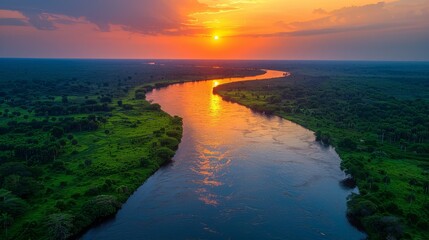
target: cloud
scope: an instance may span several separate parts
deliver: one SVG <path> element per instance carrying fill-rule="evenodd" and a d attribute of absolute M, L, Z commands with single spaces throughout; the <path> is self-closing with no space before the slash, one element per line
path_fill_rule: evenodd
<path fill-rule="evenodd" d="M 324 16 L 307 21 L 286 23 L 282 21 L 275 22 L 274 25 L 285 30 L 266 34 L 254 34 L 245 36 L 263 37 L 286 36 L 306 36 L 328 34 L 333 34 L 345 32 L 377 30 L 408 29 L 429 29 L 429 1 L 425 0 L 400 0 L 389 3 L 382 2 L 360 6 L 347 7 L 328 12 L 321 9 L 314 10 L 314 14 L 318 15 L 322 14 Z"/>
<path fill-rule="evenodd" d="M 110 31 L 112 25 L 118 25 L 129 31 L 155 35 L 157 34 L 176 35 L 200 32 L 205 30 L 200 26 L 196 26 L 192 22 L 189 16 L 192 13 L 200 11 L 220 11 L 198 2 L 198 0 L 141 0 L 94 0 L 90 1 L 86 0 L 69 0 L 65 1 L 51 0 L 40 0 L 36 1 L 32 0 L 0 0 L 0 9 L 18 11 L 24 15 L 32 26 L 41 30 L 55 30 L 58 24 L 71 24 L 84 21 L 95 24 L 100 31 Z"/>
<path fill-rule="evenodd" d="M 310 21 L 300 22 L 296 22 L 289 24 L 289 27 L 298 31 L 312 31 L 317 34 L 324 31 L 333 33 L 337 32 L 346 31 L 364 30 L 388 28 L 402 27 L 407 26 L 412 27 L 424 25 L 429 22 L 429 14 L 421 11 L 425 6 L 429 8 L 429 1 L 413 0 L 407 0 L 407 8 L 402 4 L 406 1 L 402 0 L 397 2 L 389 3 L 380 2 L 375 4 L 370 4 L 362 6 L 356 6 L 343 8 L 327 13 L 327 16 Z M 334 29 L 337 31 L 325 31 L 330 29 Z"/>
<path fill-rule="evenodd" d="M 0 26 L 27 26 L 29 25 L 28 22 L 22 19 L 18 18 L 0 18 Z"/>
<path fill-rule="evenodd" d="M 32 26 L 40 30 L 55 30 L 65 24 L 69 25 L 81 23 L 94 24 L 98 30 L 105 32 L 120 28 L 129 32 L 147 35 L 187 35 L 191 36 L 210 35 L 211 30 L 208 23 L 217 20 L 212 14 L 221 14 L 232 11 L 241 11 L 245 5 L 264 4 L 264 1 L 256 0 L 210 1 L 210 6 L 197 0 L 60 0 L 0 0 L 0 13 L 4 9 L 21 13 L 24 18 L 0 17 L 0 25 L 25 26 Z M 429 0 L 398 0 L 390 3 L 382 2 L 360 6 L 352 6 L 330 11 L 319 8 L 313 11 L 313 20 L 296 22 L 284 21 L 281 16 L 277 16 L 278 19 L 273 19 L 274 23 L 264 23 L 263 27 L 252 25 L 237 26 L 232 23 L 223 27 L 235 32 L 235 36 L 262 37 L 283 36 L 305 36 L 342 33 L 347 32 L 411 28 L 429 28 Z M 209 16 L 208 20 L 198 21 L 201 15 Z"/>
<path fill-rule="evenodd" d="M 325 10 L 321 8 L 317 8 L 319 9 L 316 9 L 312 12 L 315 14 L 324 15 L 329 13 Z"/>

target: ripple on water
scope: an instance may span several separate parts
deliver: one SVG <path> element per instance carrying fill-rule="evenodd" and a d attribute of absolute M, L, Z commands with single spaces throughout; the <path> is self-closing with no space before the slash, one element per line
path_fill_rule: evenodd
<path fill-rule="evenodd" d="M 160 104 L 163 110 L 172 115 L 181 116 L 184 120 L 184 134 L 179 148 L 175 155 L 173 163 L 162 168 L 150 178 L 133 194 L 114 219 L 90 230 L 82 239 L 282 239 L 362 239 L 364 235 L 351 227 L 346 218 L 346 199 L 350 191 L 341 188 L 338 183 L 343 175 L 339 167 L 340 159 L 333 149 L 324 147 L 314 142 L 314 136 L 312 132 L 292 122 L 276 117 L 266 117 L 239 105 L 223 101 L 219 97 L 212 95 L 213 81 L 206 81 L 176 85 L 147 94 L 148 99 Z M 266 75 L 256 77 L 260 79 L 283 76 L 283 72 L 268 71 Z M 255 80 L 255 77 L 240 79 L 232 79 L 228 81 Z M 219 79 L 217 83 L 222 84 L 225 80 Z"/>

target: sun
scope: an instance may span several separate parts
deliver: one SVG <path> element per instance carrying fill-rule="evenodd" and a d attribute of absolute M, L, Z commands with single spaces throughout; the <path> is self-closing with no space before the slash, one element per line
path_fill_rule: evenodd
<path fill-rule="evenodd" d="M 213 39 L 216 41 L 220 39 L 218 35 L 214 35 L 216 36 L 213 36 Z"/>

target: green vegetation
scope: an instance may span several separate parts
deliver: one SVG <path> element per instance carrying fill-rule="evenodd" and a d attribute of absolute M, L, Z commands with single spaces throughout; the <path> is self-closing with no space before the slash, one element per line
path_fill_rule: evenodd
<path fill-rule="evenodd" d="M 277 115 L 298 123 L 314 131 L 317 140 L 324 144 L 335 146 L 342 159 L 342 168 L 351 176 L 344 181 L 344 185 L 358 185 L 361 194 L 350 196 L 348 215 L 351 222 L 368 233 L 370 239 L 428 239 L 429 235 L 429 80 L 429 68 L 427 63 L 352 63 L 345 64 L 304 62 L 299 65 L 291 65 L 292 77 L 262 81 L 239 82 L 218 86 L 214 91 L 225 99 L 245 105 L 256 111 Z"/>
<path fill-rule="evenodd" d="M 172 117 L 161 111 L 159 104 L 151 104 L 145 100 L 145 93 L 155 87 L 159 87 L 174 82 L 194 80 L 204 77 L 213 78 L 257 74 L 257 71 L 205 68 L 189 66 L 153 66 L 145 65 L 140 61 L 41 60 L 4 60 L 0 61 L 0 215 L 0 239 L 66 239 L 77 235 L 91 224 L 116 213 L 124 201 L 157 169 L 172 158 L 180 142 L 182 134 L 182 120 L 178 117 Z"/>

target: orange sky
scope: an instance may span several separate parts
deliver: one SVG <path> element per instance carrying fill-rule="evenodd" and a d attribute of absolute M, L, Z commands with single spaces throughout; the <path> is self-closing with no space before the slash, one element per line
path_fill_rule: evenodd
<path fill-rule="evenodd" d="M 109 0 L 92 2 L 83 0 L 66 1 L 63 5 L 54 0 L 18 0 L 12 1 L 0 0 L 0 57 L 61 57 L 118 58 L 175 58 L 268 59 L 373 59 L 396 60 L 429 60 L 429 49 L 427 45 L 429 38 L 429 1 L 425 0 L 349 0 L 345 1 L 331 0 L 199 0 L 125 0 L 121 1 Z M 219 40 L 212 39 L 214 35 L 219 36 Z"/>

